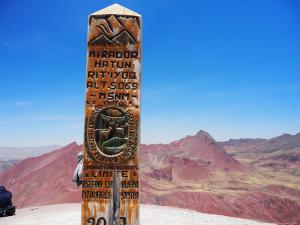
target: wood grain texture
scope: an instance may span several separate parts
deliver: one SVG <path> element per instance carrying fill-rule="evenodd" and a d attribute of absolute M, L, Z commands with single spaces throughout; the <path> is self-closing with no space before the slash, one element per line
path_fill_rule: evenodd
<path fill-rule="evenodd" d="M 118 5 L 113 5 L 113 7 L 102 10 L 90 15 L 89 20 L 88 46 L 87 57 L 85 123 L 82 198 L 82 225 L 139 225 L 139 159 L 140 125 L 140 92 L 141 70 L 141 17 L 130 10 Z M 129 11 L 128 15 L 124 14 Z"/>

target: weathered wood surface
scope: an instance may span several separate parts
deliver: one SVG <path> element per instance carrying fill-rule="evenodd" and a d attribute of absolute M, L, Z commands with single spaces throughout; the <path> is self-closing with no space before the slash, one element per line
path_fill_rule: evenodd
<path fill-rule="evenodd" d="M 139 225 L 139 156 L 140 102 L 141 58 L 141 16 L 138 14 L 119 5 L 115 4 L 89 16 L 88 46 L 87 57 L 87 71 L 84 146 L 82 197 L 82 225 Z"/>

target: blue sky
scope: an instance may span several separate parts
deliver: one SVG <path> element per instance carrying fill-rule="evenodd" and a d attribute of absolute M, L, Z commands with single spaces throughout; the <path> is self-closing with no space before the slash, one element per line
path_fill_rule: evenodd
<path fill-rule="evenodd" d="M 166 143 L 202 129 L 209 132 L 216 140 L 226 140 L 230 138 L 262 137 L 267 138 L 286 133 L 296 134 L 300 130 L 300 2 L 296 0 L 253 0 L 249 1 L 231 0 L 224 1 L 202 0 L 194 1 L 160 0 L 144 1 L 124 0 L 119 3 L 143 15 L 143 46 L 142 143 Z M 116 2 L 113 1 L 77 0 L 53 0 L 49 1 L 33 0 L 12 0 L 0 2 L 0 79 L 0 146 L 28 146 L 54 144 L 66 144 L 75 140 L 82 144 L 83 134 L 83 120 L 85 89 L 87 15 Z"/>

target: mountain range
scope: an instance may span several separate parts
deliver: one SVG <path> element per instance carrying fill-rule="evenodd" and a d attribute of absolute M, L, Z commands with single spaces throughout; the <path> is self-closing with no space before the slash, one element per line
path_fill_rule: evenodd
<path fill-rule="evenodd" d="M 39 156 L 43 154 L 47 153 L 59 148 L 61 146 L 57 145 L 47 145 L 49 146 L 31 147 L 0 147 L 0 173 L 11 168 L 12 167 L 20 161 L 26 158 L 30 157 Z"/>
<path fill-rule="evenodd" d="M 57 149 L 61 147 L 62 146 L 56 145 L 46 145 L 48 146 L 30 147 L 0 147 L 0 161 L 19 160 L 21 160 L 30 157 L 38 156 L 52 151 Z"/>
<path fill-rule="evenodd" d="M 201 212 L 283 224 L 300 224 L 300 176 L 299 172 L 300 134 L 292 135 L 287 134 L 271 139 L 248 139 L 230 140 L 226 142 L 216 142 L 206 131 L 200 131 L 196 134 L 188 136 L 168 144 L 161 144 L 141 145 L 141 203 L 194 209 Z M 0 184 L 4 184 L 14 195 L 13 201 L 19 208 L 23 207 L 64 203 L 73 203 L 81 201 L 81 192 L 71 180 L 72 175 L 76 165 L 76 154 L 81 151 L 82 146 L 78 145 L 74 142 L 64 147 L 42 155 L 25 159 L 0 174 Z"/>

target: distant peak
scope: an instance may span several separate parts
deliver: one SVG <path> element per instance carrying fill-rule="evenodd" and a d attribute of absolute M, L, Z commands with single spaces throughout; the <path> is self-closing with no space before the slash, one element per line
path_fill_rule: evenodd
<path fill-rule="evenodd" d="M 202 130 L 201 130 L 197 132 L 196 135 L 197 136 L 203 136 L 209 139 L 210 141 L 215 142 L 214 138 L 207 132 Z"/>
<path fill-rule="evenodd" d="M 198 135 L 209 134 L 207 132 L 203 130 L 199 130 L 196 135 Z"/>
<path fill-rule="evenodd" d="M 201 135 L 210 136 L 211 138 L 211 135 L 207 132 L 203 130 L 199 130 L 196 134 L 197 135 Z"/>
<path fill-rule="evenodd" d="M 78 145 L 76 141 L 75 141 L 71 142 L 72 143 L 65 145 L 67 146 L 65 146 L 61 148 L 66 148 L 71 147 L 78 146 Z"/>
<path fill-rule="evenodd" d="M 291 134 L 285 133 L 280 136 L 284 137 L 288 137 L 293 136 Z"/>

